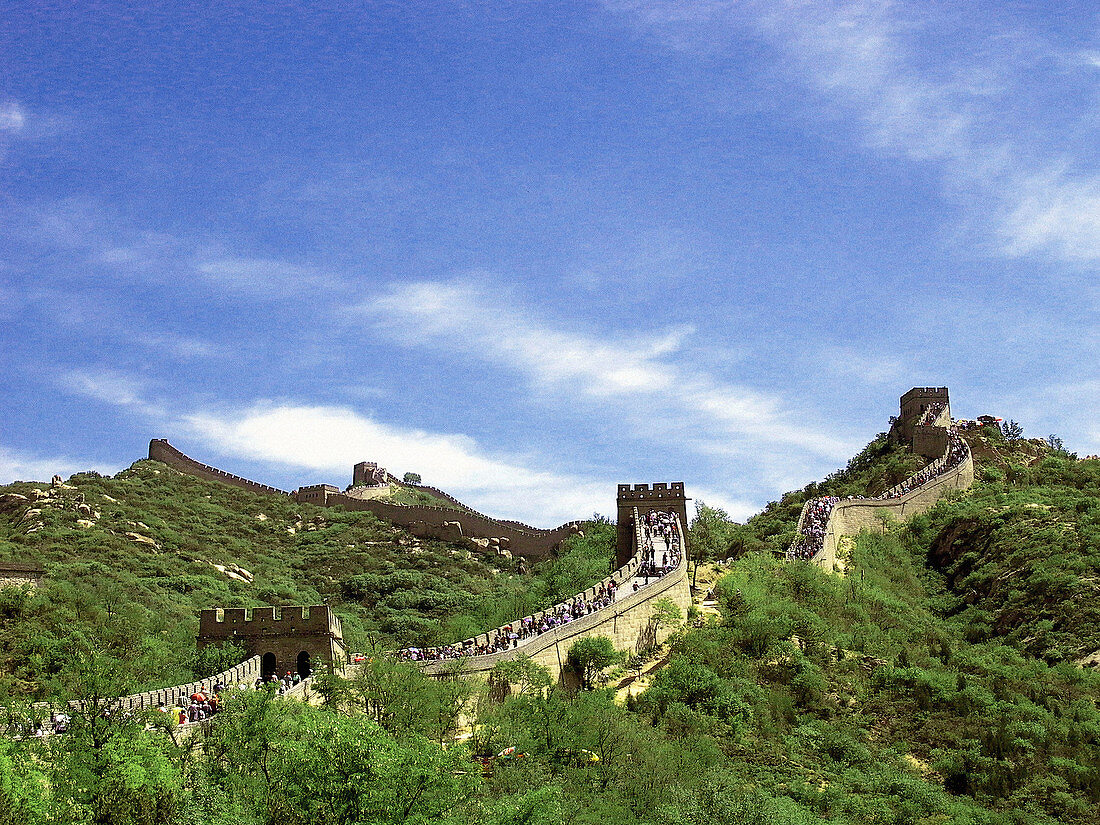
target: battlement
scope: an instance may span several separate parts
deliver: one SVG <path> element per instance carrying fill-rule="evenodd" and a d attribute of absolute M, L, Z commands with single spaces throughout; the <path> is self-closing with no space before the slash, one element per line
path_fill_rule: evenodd
<path fill-rule="evenodd" d="M 900 397 L 900 413 L 896 426 L 897 433 L 904 443 L 913 444 L 915 426 L 920 424 L 925 413 L 931 409 L 936 408 L 931 414 L 942 413 L 949 419 L 950 415 L 950 405 L 948 387 L 914 387 Z"/>
<path fill-rule="evenodd" d="M 354 465 L 352 486 L 382 486 L 388 484 L 390 475 L 385 468 L 381 468 L 376 462 L 368 462 L 364 461 Z"/>
<path fill-rule="evenodd" d="M 672 482 L 674 483 L 634 484 L 618 484 L 617 497 L 619 501 L 647 501 L 653 499 L 681 499 L 686 498 L 684 482 Z"/>
<path fill-rule="evenodd" d="M 197 477 L 216 481 L 260 494 L 290 495 L 285 491 L 234 475 L 194 460 L 173 447 L 166 439 L 151 439 L 149 447 L 149 458 L 163 463 L 183 473 Z"/>
<path fill-rule="evenodd" d="M 684 482 L 662 483 L 617 484 L 617 494 L 616 559 L 619 566 L 626 563 L 633 551 L 636 510 L 642 515 L 655 511 L 675 513 L 685 526 L 689 522 L 686 509 L 687 498 Z"/>
<path fill-rule="evenodd" d="M 903 407 L 908 401 L 918 397 L 926 399 L 941 400 L 947 401 L 949 397 L 949 392 L 947 387 L 914 387 L 901 396 L 901 403 Z"/>
<path fill-rule="evenodd" d="M 311 634 L 327 634 L 342 635 L 340 622 L 327 605 L 304 606 L 241 608 L 212 608 L 202 610 L 200 614 L 200 636 L 225 638 L 242 635 Z"/>

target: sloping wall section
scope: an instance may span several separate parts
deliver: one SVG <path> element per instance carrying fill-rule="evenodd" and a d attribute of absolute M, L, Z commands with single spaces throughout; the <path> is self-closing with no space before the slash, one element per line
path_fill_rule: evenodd
<path fill-rule="evenodd" d="M 455 504 L 458 509 L 423 505 L 404 505 L 376 499 L 364 499 L 349 495 L 330 485 L 313 485 L 301 488 L 294 494 L 231 474 L 194 460 L 174 447 L 165 439 L 153 439 L 149 447 L 149 458 L 160 461 L 181 472 L 209 480 L 217 481 L 257 493 L 294 496 L 296 500 L 318 506 L 341 506 L 348 510 L 368 511 L 421 537 L 446 538 L 472 537 L 501 540 L 500 545 L 514 555 L 535 559 L 545 558 L 555 552 L 563 540 L 580 529 L 581 522 L 574 521 L 552 529 L 538 528 L 508 520 L 498 520 L 463 505 L 455 498 L 433 487 L 422 486 L 418 487 Z M 447 525 L 460 525 L 457 532 Z"/>
<path fill-rule="evenodd" d="M 555 628 L 526 641 L 516 648 L 493 654 L 419 663 L 422 670 L 433 675 L 448 673 L 460 662 L 462 673 L 477 674 L 489 672 L 497 663 L 525 655 L 548 669 L 554 678 L 562 679 L 567 651 L 574 641 L 585 636 L 605 636 L 611 639 L 617 649 L 638 651 L 648 643 L 665 641 L 672 628 L 652 626 L 655 600 L 668 598 L 685 614 L 692 603 L 688 572 L 688 554 L 681 520 L 676 518 L 681 550 L 678 564 L 672 571 L 602 609 Z M 625 586 L 635 578 L 644 561 L 641 519 L 636 509 L 634 515 L 636 551 L 629 561 L 601 582 L 574 597 L 588 601 L 613 581 L 620 586 Z M 503 627 L 472 640 L 477 644 L 487 644 Z M 527 618 L 537 621 L 545 614 L 541 612 Z"/>
<path fill-rule="evenodd" d="M 902 521 L 928 510 L 948 492 L 969 488 L 974 482 L 973 458 L 968 445 L 952 428 L 948 388 L 914 388 L 901 397 L 901 415 L 894 426 L 918 454 L 927 455 L 931 452 L 940 455 L 915 475 L 876 498 L 859 498 L 843 500 L 816 499 L 805 502 L 797 527 L 798 536 L 787 553 L 792 558 L 808 558 L 811 562 L 831 571 L 835 568 L 838 543 L 843 536 L 855 535 L 865 529 L 882 529 L 887 519 Z M 823 506 L 829 511 L 823 533 L 814 535 L 813 512 L 816 506 L 820 512 Z M 807 546 L 807 538 L 813 541 L 816 549 L 812 556 L 799 552 Z"/>

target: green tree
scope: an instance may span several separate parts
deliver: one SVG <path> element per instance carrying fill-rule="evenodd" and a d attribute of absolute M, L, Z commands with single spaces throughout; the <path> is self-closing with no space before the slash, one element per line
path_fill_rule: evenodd
<path fill-rule="evenodd" d="M 567 655 L 567 661 L 579 678 L 586 689 L 591 689 L 594 678 L 606 668 L 622 660 L 623 656 L 615 647 L 611 639 L 604 636 L 586 636 L 572 643 Z"/>

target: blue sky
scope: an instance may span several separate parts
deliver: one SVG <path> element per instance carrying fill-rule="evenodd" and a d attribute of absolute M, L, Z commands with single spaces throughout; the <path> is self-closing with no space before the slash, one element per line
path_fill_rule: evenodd
<path fill-rule="evenodd" d="M 909 386 L 949 385 L 956 415 L 996 414 L 1019 420 L 1030 437 L 1057 433 L 1079 454 L 1100 452 L 1096 265 L 1100 259 L 1100 14 L 1093 5 L 611 1 L 494 3 L 226 4 L 215 18 L 198 3 L 3 4 L 0 51 L 0 481 L 123 467 L 144 455 L 149 438 L 165 437 L 196 458 L 285 489 L 321 481 L 348 484 L 352 463 L 367 458 L 445 488 L 482 510 L 544 526 L 613 509 L 615 483 L 685 480 L 690 494 L 743 519 L 780 494 L 838 468 L 881 429 Z"/>

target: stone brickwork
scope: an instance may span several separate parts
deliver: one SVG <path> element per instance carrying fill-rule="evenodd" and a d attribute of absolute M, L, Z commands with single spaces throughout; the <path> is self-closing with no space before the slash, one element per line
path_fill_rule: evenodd
<path fill-rule="evenodd" d="M 244 662 L 220 673 L 202 680 L 123 697 L 120 701 L 122 710 L 138 710 L 146 708 L 155 708 L 162 704 L 169 707 L 176 704 L 180 697 L 187 697 L 196 692 L 209 693 L 214 685 L 219 682 L 228 685 L 245 684 L 251 687 L 261 672 L 261 656 L 253 656 Z"/>
<path fill-rule="evenodd" d="M 152 439 L 149 446 L 149 458 L 164 463 L 173 468 L 190 475 L 227 484 L 261 494 L 272 494 L 288 496 L 288 492 L 234 475 L 196 461 L 187 456 L 175 448 L 165 439 Z"/>
<path fill-rule="evenodd" d="M 907 432 L 915 453 L 934 459 L 922 472 L 928 471 L 932 476 L 927 482 L 907 492 L 903 492 L 908 485 L 904 483 L 873 499 L 850 499 L 837 502 L 830 511 L 821 549 L 810 560 L 829 571 L 834 569 L 839 541 L 844 536 L 857 534 L 865 529 L 882 530 L 888 520 L 902 521 L 928 510 L 949 491 L 968 489 L 974 483 L 974 463 L 968 447 L 964 459 L 955 466 L 949 465 L 951 415 L 948 388 L 938 388 L 912 388 L 900 398 L 901 415 L 895 424 L 894 433 L 904 437 Z M 800 534 L 806 520 L 811 501 L 806 501 L 797 527 Z M 950 468 L 940 474 L 940 467 Z"/>
<path fill-rule="evenodd" d="M 913 443 L 913 429 L 928 409 L 942 404 L 948 425 L 950 421 L 950 404 L 948 387 L 914 387 L 901 396 L 900 403 L 900 413 L 897 423 L 897 429 L 902 440 L 906 443 Z M 937 420 L 943 422 L 943 413 Z M 933 424 L 938 422 L 927 422 Z"/>
<path fill-rule="evenodd" d="M 28 586 L 32 588 L 38 587 L 44 574 L 44 569 L 35 565 L 26 565 L 10 563 L 0 563 L 0 589 L 7 587 L 19 587 Z"/>
<path fill-rule="evenodd" d="M 674 483 L 636 484 L 619 484 L 617 492 L 617 540 L 616 561 L 617 565 L 625 564 L 635 550 L 633 515 L 636 508 L 642 517 L 653 511 L 675 513 L 686 526 L 689 522 L 686 507 L 687 498 L 683 481 Z"/>
<path fill-rule="evenodd" d="M 306 653 L 312 669 L 321 663 L 342 667 L 346 661 L 340 622 L 327 605 L 310 606 L 239 608 L 214 608 L 201 611 L 197 645 L 199 649 L 229 641 L 242 644 L 248 652 L 261 657 L 261 665 L 267 674 L 300 671 L 301 655 Z"/>
<path fill-rule="evenodd" d="M 455 504 L 457 509 L 424 505 L 405 505 L 362 496 L 355 491 L 343 492 L 333 485 L 319 484 L 301 487 L 293 494 L 221 471 L 190 458 L 161 438 L 150 442 L 149 457 L 184 473 L 265 494 L 290 495 L 297 501 L 324 507 L 341 506 L 348 510 L 368 511 L 421 537 L 430 538 L 451 535 L 455 529 L 449 523 L 458 522 L 462 536 L 496 540 L 497 546 L 506 547 L 512 555 L 536 560 L 545 558 L 557 552 L 563 540 L 579 530 L 582 522 L 575 521 L 550 529 L 536 528 L 516 521 L 495 519 L 463 505 L 455 498 L 433 487 L 413 484 L 414 489 L 424 490 Z M 398 480 L 381 469 L 387 484 Z"/>
<path fill-rule="evenodd" d="M 652 620 L 655 600 L 669 598 L 685 615 L 692 602 L 688 569 L 688 554 L 682 550 L 677 568 L 661 578 L 607 607 L 546 632 L 514 649 L 493 654 L 440 661 L 418 663 L 422 670 L 431 675 L 450 673 L 458 665 L 465 674 L 486 674 L 499 662 L 514 659 L 522 653 L 548 669 L 556 680 L 565 680 L 564 666 L 569 647 L 578 639 L 587 636 L 605 636 L 611 639 L 617 649 L 635 652 L 654 642 L 663 642 L 671 632 L 672 628 L 658 627 L 655 633 Z M 626 564 L 606 579 L 574 597 L 586 600 L 594 598 L 601 587 L 613 580 L 619 584 L 625 584 L 634 578 L 642 562 L 640 548 Z M 473 638 L 474 644 L 487 644 L 501 629 Z M 686 537 L 680 520 L 676 528 L 681 535 L 681 547 L 686 549 Z M 640 517 L 635 507 L 630 520 L 640 524 Z M 640 528 L 633 533 L 638 540 L 637 548 L 641 546 Z M 536 613 L 530 618 L 537 621 L 544 614 Z"/>
<path fill-rule="evenodd" d="M 388 484 L 389 475 L 385 468 L 381 468 L 374 462 L 368 462 L 364 461 L 354 465 L 353 470 L 353 479 L 352 486 L 380 486 Z"/>

